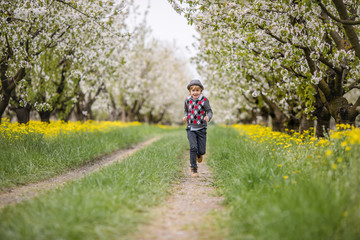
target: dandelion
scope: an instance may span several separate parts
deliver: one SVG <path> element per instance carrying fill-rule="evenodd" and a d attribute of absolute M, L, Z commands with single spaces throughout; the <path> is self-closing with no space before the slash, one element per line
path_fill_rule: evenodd
<path fill-rule="evenodd" d="M 325 153 L 326 156 L 331 156 L 332 154 L 332 150 L 328 149 L 327 149 Z"/>
<path fill-rule="evenodd" d="M 286 175 L 282 177 L 286 180 L 287 178 L 288 180 L 288 176 Z"/>
<path fill-rule="evenodd" d="M 276 166 L 281 167 L 282 167 L 282 164 L 279 164 Z"/>
<path fill-rule="evenodd" d="M 46 138 L 53 138 L 61 134 L 67 134 L 79 132 L 111 131 L 111 129 L 121 127 L 126 127 L 140 125 L 140 123 L 138 122 L 125 123 L 117 121 L 115 122 L 105 121 L 97 122 L 99 121 L 74 122 L 70 122 L 66 123 L 63 121 L 51 121 L 50 123 L 46 123 L 37 121 L 30 121 L 26 124 L 10 123 L 7 121 L 0 125 L 0 135 L 6 138 L 15 140 L 18 139 L 22 139 L 24 135 L 33 134 L 39 134 Z"/>
<path fill-rule="evenodd" d="M 326 139 L 323 139 L 319 140 L 316 144 L 316 146 L 319 146 L 324 147 L 328 145 L 329 143 L 330 142 Z"/>
<path fill-rule="evenodd" d="M 342 157 L 338 157 L 337 162 L 341 163 L 343 160 L 343 158 Z"/>
<path fill-rule="evenodd" d="M 348 133 L 349 140 L 352 145 L 356 144 L 360 144 L 360 129 L 358 128 L 356 128 L 354 129 Z"/>
<path fill-rule="evenodd" d="M 337 169 L 337 164 L 335 163 L 334 162 L 331 166 L 332 169 L 335 170 Z"/>

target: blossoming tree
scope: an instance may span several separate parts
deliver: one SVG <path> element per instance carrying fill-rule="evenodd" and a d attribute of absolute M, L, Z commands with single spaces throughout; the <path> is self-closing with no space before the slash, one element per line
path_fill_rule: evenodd
<path fill-rule="evenodd" d="M 329 128 L 330 117 L 334 118 L 337 123 L 353 123 L 360 112 L 360 96 L 351 104 L 343 95 L 360 87 L 359 52 L 359 22 L 356 18 L 359 11 L 358 1 L 338 0 L 328 1 L 320 0 L 284 1 L 286 0 L 270 1 L 261 0 L 253 1 L 208 1 L 198 0 L 192 1 L 170 0 L 176 10 L 184 12 L 189 21 L 196 25 L 201 34 L 200 52 L 197 62 L 205 62 L 200 68 L 201 73 L 216 87 L 214 91 L 230 87 L 240 92 L 243 99 L 247 100 L 247 104 L 260 107 L 266 106 L 278 130 L 282 130 L 291 121 L 316 117 L 317 121 L 317 135 L 323 136 L 322 130 Z"/>
<path fill-rule="evenodd" d="M 73 90 L 78 88 L 80 81 L 87 81 L 85 75 L 89 72 L 84 68 L 93 69 L 100 69 L 99 64 L 105 64 L 106 53 L 112 50 L 111 45 L 104 45 L 104 39 L 108 40 L 110 35 L 113 40 L 124 38 L 123 23 L 127 15 L 125 7 L 133 2 L 131 0 L 115 1 L 111 0 L 101 1 L 65 1 L 61 0 L 47 1 L 43 0 L 37 1 L 11 1 L 7 0 L 0 3 L 0 39 L 2 43 L 0 53 L 0 75 L 1 79 L 0 92 L 0 116 L 3 114 L 11 99 L 15 110 L 20 108 L 29 111 L 28 106 L 32 106 L 44 116 L 55 109 L 63 115 L 69 113 L 77 92 Z M 83 70 L 77 69 L 72 65 L 77 63 L 83 66 Z M 19 122 L 27 122 L 26 117 Z"/>
<path fill-rule="evenodd" d="M 117 77 L 107 83 L 106 88 L 109 93 L 111 104 L 112 119 L 116 120 L 129 121 L 136 120 L 157 123 L 157 122 L 168 123 L 181 121 L 182 115 L 183 101 L 187 93 L 186 89 L 186 85 L 191 77 L 190 71 L 186 64 L 186 62 L 177 56 L 172 46 L 166 46 L 164 43 L 148 38 L 150 29 L 143 25 L 126 49 L 120 53 L 117 58 L 122 60 L 114 73 Z"/>

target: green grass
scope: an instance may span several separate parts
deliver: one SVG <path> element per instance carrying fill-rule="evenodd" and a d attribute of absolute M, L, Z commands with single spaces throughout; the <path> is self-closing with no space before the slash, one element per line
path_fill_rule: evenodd
<path fill-rule="evenodd" d="M 112 165 L 73 183 L 69 184 L 61 189 L 53 190 L 42 196 L 14 206 L 8 206 L 0 212 L 0 239 L 35 239 L 39 240 L 56 239 L 103 239 L 126 239 L 137 230 L 137 225 L 148 221 L 150 207 L 161 204 L 169 190 L 171 183 L 179 177 L 184 161 L 180 161 L 180 157 L 184 154 L 188 144 L 186 140 L 184 132 L 177 131 L 166 135 L 160 140 L 136 153 L 123 161 Z"/>
<path fill-rule="evenodd" d="M 360 155 L 359 147 L 354 146 L 351 152 L 347 155 L 336 148 L 336 143 L 333 147 L 333 151 L 343 155 L 344 161 L 336 170 L 332 169 L 326 159 L 318 158 L 315 152 L 310 153 L 303 149 L 298 153 L 295 146 L 284 151 L 272 150 L 277 147 L 267 143 L 257 144 L 248 140 L 233 129 L 216 127 L 209 135 L 209 164 L 214 171 L 219 192 L 224 195 L 227 208 L 229 212 L 229 219 L 222 219 L 220 224 L 224 225 L 225 220 L 229 229 L 228 239 L 284 240 L 325 239 L 351 240 L 360 239 L 360 201 L 359 197 L 360 179 L 359 163 Z M 301 158 L 302 154 L 306 156 L 312 156 L 312 158 Z M 320 149 L 321 155 L 326 150 Z"/>
<path fill-rule="evenodd" d="M 47 139 L 38 134 L 23 135 L 23 138 L 16 141 L 10 141 L 0 136 L 0 191 L 5 188 L 36 181 L 42 180 L 67 171 L 71 168 L 84 164 L 86 162 L 91 161 L 102 155 L 107 154 L 117 149 L 125 148 L 152 136 L 157 133 L 165 131 L 155 126 L 149 126 L 144 125 L 121 128 L 115 128 L 111 131 L 105 132 L 85 132 L 66 135 L 60 135 L 53 139 Z"/>

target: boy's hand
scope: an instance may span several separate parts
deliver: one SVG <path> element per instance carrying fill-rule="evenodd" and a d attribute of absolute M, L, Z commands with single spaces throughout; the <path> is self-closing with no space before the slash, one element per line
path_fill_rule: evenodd
<path fill-rule="evenodd" d="M 204 119 L 207 123 L 208 122 L 210 121 L 208 116 L 205 116 Z"/>
<path fill-rule="evenodd" d="M 187 117 L 183 117 L 183 122 L 186 123 L 187 121 Z"/>

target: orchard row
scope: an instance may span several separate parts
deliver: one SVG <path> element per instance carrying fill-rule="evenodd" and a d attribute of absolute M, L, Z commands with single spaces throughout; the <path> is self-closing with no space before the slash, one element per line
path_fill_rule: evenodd
<path fill-rule="evenodd" d="M 150 30 L 146 23 L 146 15 L 141 15 L 133 0 L 77 1 L 62 0 L 16 1 L 5 0 L 0 2 L 0 78 L 0 116 L 12 118 L 16 115 L 19 123 L 25 123 L 32 119 L 40 119 L 46 122 L 53 118 L 67 121 L 71 117 L 76 120 L 99 119 L 131 121 L 136 120 L 152 122 L 165 122 L 174 114 L 175 108 L 181 108 L 184 94 L 181 90 L 189 79 L 188 70 L 184 61 L 175 56 L 174 50 L 163 44 L 148 38 Z M 166 104 L 158 104 L 166 100 Z"/>
<path fill-rule="evenodd" d="M 308 129 L 314 126 L 314 120 L 317 120 L 317 136 L 324 136 L 323 129 L 329 129 L 330 119 L 333 118 L 337 124 L 354 124 L 360 112 L 360 70 L 359 66 L 360 54 L 360 23 L 359 19 L 360 11 L 359 1 L 345 0 L 278 0 L 274 1 L 260 0 L 232 1 L 176 0 L 169 0 L 175 9 L 184 13 L 190 23 L 194 24 L 201 34 L 199 50 L 197 61 L 200 74 L 206 78 L 212 94 L 220 100 L 218 104 L 229 121 L 265 122 L 271 117 L 273 130 L 296 129 Z"/>

